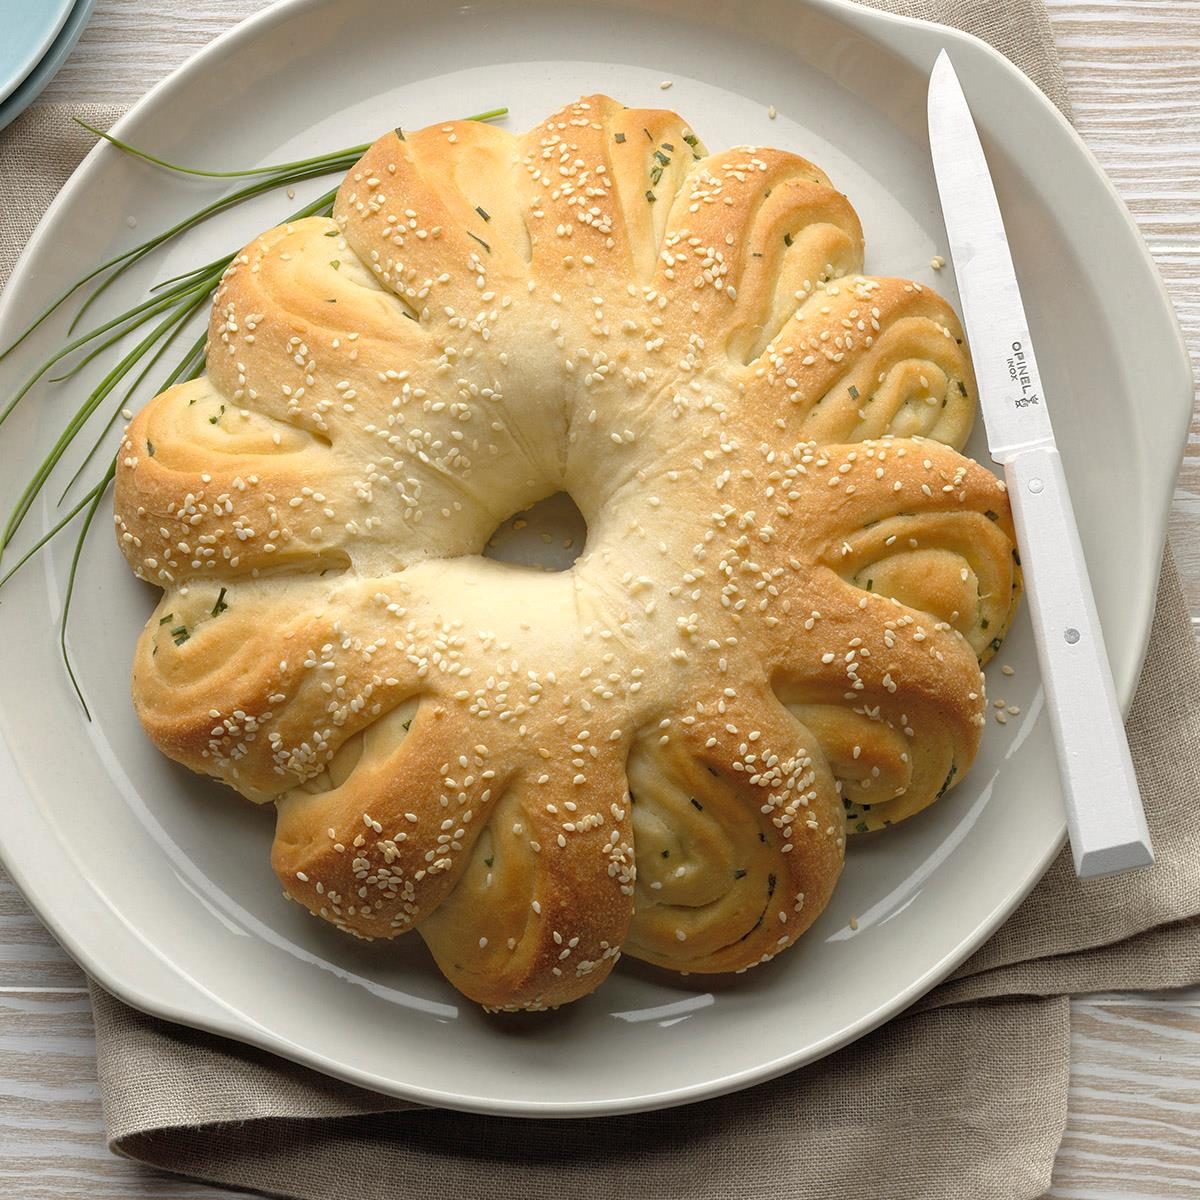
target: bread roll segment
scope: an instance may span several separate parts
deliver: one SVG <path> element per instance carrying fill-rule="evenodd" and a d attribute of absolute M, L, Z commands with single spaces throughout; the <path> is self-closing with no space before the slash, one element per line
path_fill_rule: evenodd
<path fill-rule="evenodd" d="M 279 810 L 272 862 L 288 896 L 350 933 L 376 939 L 418 930 L 453 986 L 490 1009 L 550 1008 L 594 991 L 623 953 L 686 972 L 741 971 L 786 949 L 820 914 L 841 872 L 847 832 L 881 828 L 921 810 L 965 775 L 978 747 L 986 704 L 980 666 L 1005 636 L 1021 583 L 1004 484 L 960 453 L 974 417 L 975 384 L 958 321 L 943 300 L 914 282 L 862 276 L 862 232 L 854 209 L 815 165 L 783 151 L 745 146 L 710 155 L 682 117 L 590 96 L 568 106 L 523 136 L 467 121 L 385 133 L 344 179 L 333 215 L 281 226 L 254 240 L 231 265 L 214 300 L 206 377 L 165 391 L 129 424 L 118 461 L 115 523 L 132 569 L 165 592 L 135 651 L 133 700 L 147 733 L 166 754 Z M 570 571 L 546 575 L 480 557 L 498 522 L 558 490 L 569 491 L 589 524 L 586 547 Z"/>

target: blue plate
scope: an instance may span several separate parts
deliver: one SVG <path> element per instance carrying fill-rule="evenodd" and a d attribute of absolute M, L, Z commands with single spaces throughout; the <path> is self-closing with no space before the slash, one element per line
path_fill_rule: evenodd
<path fill-rule="evenodd" d="M 72 7 L 72 0 L 0 0 L 0 27 L 5 32 L 0 42 L 0 101 L 8 96 L 34 68 L 50 48 L 61 29 Z"/>
<path fill-rule="evenodd" d="M 63 0 L 63 6 L 69 10 L 49 48 L 0 104 L 0 130 L 12 122 L 36 97 L 50 81 L 68 57 L 89 19 L 95 0 L 76 0 L 72 8 L 69 0 Z M 23 4 L 32 9 L 57 8 L 60 0 L 0 0 L 0 16 L 7 17 L 10 8 L 15 12 L 22 9 Z M 4 78 L 4 67 L 9 60 L 7 37 L 0 52 L 0 78 Z"/>

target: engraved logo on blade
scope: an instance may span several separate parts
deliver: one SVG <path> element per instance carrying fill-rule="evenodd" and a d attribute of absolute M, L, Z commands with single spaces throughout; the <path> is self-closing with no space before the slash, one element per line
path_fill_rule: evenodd
<path fill-rule="evenodd" d="M 1022 342 L 1016 341 L 1011 343 L 1012 354 L 1007 361 L 1010 379 L 1020 387 L 1022 393 L 1014 399 L 1014 406 L 1019 409 L 1034 405 L 1041 405 L 1041 400 L 1034 388 L 1027 364 L 1027 356 Z"/>

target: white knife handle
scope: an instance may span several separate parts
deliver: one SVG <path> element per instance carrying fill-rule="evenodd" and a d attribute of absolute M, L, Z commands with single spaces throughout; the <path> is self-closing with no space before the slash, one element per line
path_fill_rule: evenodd
<path fill-rule="evenodd" d="M 1057 752 L 1076 873 L 1082 879 L 1152 864 L 1153 853 L 1061 459 L 1056 448 L 1043 447 L 1022 451 L 1004 466 L 1018 537 L 1024 581 Z"/>

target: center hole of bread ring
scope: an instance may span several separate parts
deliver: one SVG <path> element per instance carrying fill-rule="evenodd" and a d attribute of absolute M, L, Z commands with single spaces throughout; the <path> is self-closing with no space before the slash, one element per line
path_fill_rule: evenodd
<path fill-rule="evenodd" d="M 553 572 L 569 570 L 582 552 L 587 539 L 588 526 L 578 507 L 566 492 L 559 492 L 511 516 L 501 523 L 489 538 L 483 552 L 484 556 L 498 561 L 532 569 Z"/>

